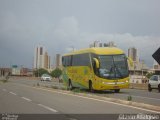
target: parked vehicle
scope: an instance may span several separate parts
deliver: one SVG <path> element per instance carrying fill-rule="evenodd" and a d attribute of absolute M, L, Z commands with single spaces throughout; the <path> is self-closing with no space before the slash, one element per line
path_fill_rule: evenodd
<path fill-rule="evenodd" d="M 148 90 L 149 92 L 153 90 L 151 89 L 158 89 L 160 93 L 160 75 L 154 75 L 150 77 L 148 85 Z"/>
<path fill-rule="evenodd" d="M 47 74 L 43 74 L 41 77 L 41 81 L 51 81 L 52 79 L 52 77 L 51 76 Z"/>

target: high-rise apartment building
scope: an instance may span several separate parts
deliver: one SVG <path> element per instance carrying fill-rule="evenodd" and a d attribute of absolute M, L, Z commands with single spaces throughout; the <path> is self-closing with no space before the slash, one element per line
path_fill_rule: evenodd
<path fill-rule="evenodd" d="M 40 45 L 35 48 L 34 61 L 34 69 L 44 68 L 45 69 L 49 69 L 50 67 L 50 56 L 48 56 L 48 54 L 44 47 Z"/>
<path fill-rule="evenodd" d="M 44 62 L 44 68 L 49 69 L 50 69 L 50 57 L 47 52 L 45 52 L 44 59 L 45 59 Z"/>
<path fill-rule="evenodd" d="M 148 69 L 148 67 L 146 65 L 144 60 L 141 60 L 140 62 L 138 55 L 137 49 L 133 47 L 131 48 L 129 48 L 128 51 L 128 57 L 132 59 L 133 61 L 133 66 L 129 66 L 129 69 L 136 70 Z"/>
<path fill-rule="evenodd" d="M 56 54 L 56 67 L 60 67 L 61 63 L 61 55 L 60 54 Z"/>
<path fill-rule="evenodd" d="M 135 62 L 138 60 L 137 49 L 133 47 L 134 48 L 129 48 L 128 51 L 128 57 L 129 57 Z"/>

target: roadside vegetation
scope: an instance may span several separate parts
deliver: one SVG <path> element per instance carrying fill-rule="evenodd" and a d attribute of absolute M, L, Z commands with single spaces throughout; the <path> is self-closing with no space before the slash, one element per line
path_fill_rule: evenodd
<path fill-rule="evenodd" d="M 130 94 L 127 98 L 127 101 L 132 101 L 132 96 Z"/>
<path fill-rule="evenodd" d="M 35 78 L 36 77 L 40 77 L 44 74 L 46 74 L 50 75 L 55 78 L 59 78 L 62 74 L 62 70 L 58 68 L 57 68 L 50 72 L 49 72 L 45 69 L 41 68 L 34 71 Z"/>
<path fill-rule="evenodd" d="M 43 75 L 44 74 L 48 74 L 50 73 L 46 70 L 42 68 L 35 70 L 34 73 L 35 77 L 39 77 Z"/>
<path fill-rule="evenodd" d="M 62 70 L 58 68 L 57 68 L 51 72 L 50 75 L 55 78 L 59 78 L 62 74 Z"/>
<path fill-rule="evenodd" d="M 155 74 L 153 73 L 147 73 L 146 76 L 148 79 L 153 75 Z"/>
<path fill-rule="evenodd" d="M 7 83 L 9 81 L 5 79 L 1 79 L 3 80 L 0 80 L 0 83 Z"/>

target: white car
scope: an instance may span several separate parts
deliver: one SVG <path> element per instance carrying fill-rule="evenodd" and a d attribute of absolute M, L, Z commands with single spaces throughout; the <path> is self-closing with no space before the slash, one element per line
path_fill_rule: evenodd
<path fill-rule="evenodd" d="M 151 76 L 151 78 L 149 80 L 148 87 L 148 91 L 152 91 L 152 89 L 158 89 L 160 93 L 160 75 L 155 75 Z"/>
<path fill-rule="evenodd" d="M 52 79 L 52 77 L 51 76 L 47 74 L 43 74 L 41 77 L 41 81 L 51 81 Z"/>

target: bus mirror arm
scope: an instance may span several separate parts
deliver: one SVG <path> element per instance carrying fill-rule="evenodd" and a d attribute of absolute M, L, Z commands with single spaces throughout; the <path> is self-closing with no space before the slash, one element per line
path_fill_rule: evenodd
<path fill-rule="evenodd" d="M 94 61 L 97 69 L 101 68 L 100 67 L 100 64 L 97 58 L 93 58 Z"/>

